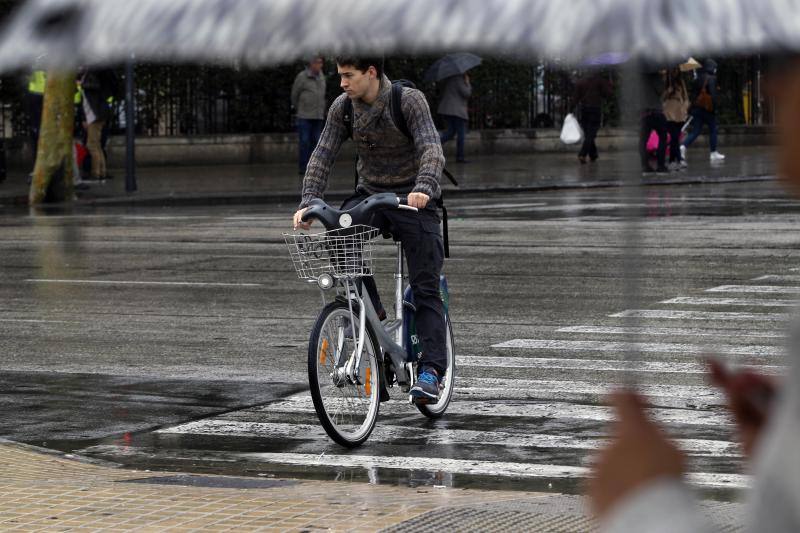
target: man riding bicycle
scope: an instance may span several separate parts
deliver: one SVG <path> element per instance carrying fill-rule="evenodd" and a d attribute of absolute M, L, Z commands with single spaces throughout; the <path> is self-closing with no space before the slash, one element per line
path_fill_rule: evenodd
<path fill-rule="evenodd" d="M 343 202 L 342 209 L 350 209 L 371 194 L 386 192 L 407 195 L 408 205 L 419 209 L 418 213 L 403 211 L 382 211 L 370 223 L 401 242 L 407 260 L 410 283 L 416 307 L 416 325 L 422 348 L 421 372 L 410 394 L 418 403 L 436 403 L 439 396 L 439 384 L 446 369 L 446 327 L 443 304 L 440 296 L 439 281 L 444 259 L 444 248 L 439 226 L 440 221 L 434 200 L 441 196 L 440 182 L 444 161 L 440 140 L 424 95 L 416 89 L 402 88 L 401 107 L 409 137 L 394 122 L 391 108 L 392 84 L 384 74 L 382 60 L 378 58 L 336 57 L 343 93 L 331 105 L 321 137 L 309 161 L 303 182 L 302 200 L 293 220 L 294 229 L 308 229 L 312 221 L 303 222 L 301 218 L 311 201 L 324 195 L 331 169 L 342 144 L 349 136 L 347 120 L 351 126 L 358 157 L 357 168 L 358 182 L 355 194 Z M 386 316 L 377 296 L 377 289 L 372 278 L 365 277 L 364 281 L 381 319 Z M 345 105 L 348 98 L 353 105 Z"/>

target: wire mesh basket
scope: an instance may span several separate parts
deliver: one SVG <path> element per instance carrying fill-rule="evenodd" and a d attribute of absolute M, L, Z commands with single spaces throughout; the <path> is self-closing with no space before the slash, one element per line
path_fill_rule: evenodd
<path fill-rule="evenodd" d="M 364 225 L 356 225 L 351 227 L 327 231 L 314 234 L 284 234 L 289 253 L 299 278 L 316 281 L 323 274 L 329 274 L 336 278 L 354 278 L 372 275 L 373 249 L 372 239 L 378 235 L 379 229 Z"/>

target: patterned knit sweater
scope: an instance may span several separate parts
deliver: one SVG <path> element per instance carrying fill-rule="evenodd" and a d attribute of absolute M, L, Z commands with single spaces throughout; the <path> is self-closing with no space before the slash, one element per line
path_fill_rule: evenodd
<path fill-rule="evenodd" d="M 358 99 L 353 100 L 353 137 L 359 158 L 357 167 L 359 186 L 371 194 L 383 192 L 394 192 L 401 194 L 420 192 L 437 199 L 441 192 L 439 183 L 444 165 L 444 159 L 439 136 L 434 124 L 426 99 L 419 90 L 403 88 L 401 106 L 414 142 L 406 137 L 394 124 L 391 114 L 391 83 L 385 75 L 381 81 L 379 96 L 371 106 Z M 343 119 L 344 102 L 348 95 L 342 94 L 331 105 L 321 137 L 309 161 L 303 183 L 301 208 L 306 207 L 313 198 L 323 198 L 331 169 L 342 144 L 347 138 L 347 131 Z"/>

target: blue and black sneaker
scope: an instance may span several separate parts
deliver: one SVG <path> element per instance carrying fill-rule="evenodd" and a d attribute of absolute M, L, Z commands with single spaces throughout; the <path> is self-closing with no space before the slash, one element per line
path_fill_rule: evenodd
<path fill-rule="evenodd" d="M 439 383 L 438 374 L 434 369 L 428 368 L 424 368 L 420 374 L 415 384 L 410 390 L 410 395 L 412 396 L 414 403 L 421 404 L 434 404 L 438 402 L 439 398 Z"/>

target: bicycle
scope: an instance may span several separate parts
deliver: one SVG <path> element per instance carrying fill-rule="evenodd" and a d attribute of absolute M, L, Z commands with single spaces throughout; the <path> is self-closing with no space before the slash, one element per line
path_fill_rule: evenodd
<path fill-rule="evenodd" d="M 407 200 L 390 192 L 370 196 L 351 209 L 342 212 L 316 199 L 303 215 L 303 220 L 318 219 L 327 231 L 314 234 L 283 234 L 299 278 L 317 284 L 321 292 L 323 307 L 311 331 L 308 350 L 308 375 L 313 404 L 321 424 L 332 440 L 348 448 L 356 447 L 365 442 L 375 427 L 381 402 L 390 400 L 388 389 L 396 384 L 407 394 L 415 382 L 421 355 L 420 343 L 415 330 L 413 297 L 410 286 L 404 288 L 404 253 L 400 242 L 396 242 L 394 319 L 381 322 L 361 277 L 373 275 L 373 240 L 379 233 L 378 228 L 364 224 L 375 211 L 382 209 L 418 210 L 405 204 Z M 440 291 L 445 311 L 447 369 L 440 381 L 439 401 L 435 403 L 413 403 L 423 415 L 436 420 L 444 414 L 452 398 L 456 369 L 453 336 L 448 310 L 449 300 L 446 279 L 443 274 L 440 278 Z M 325 295 L 331 291 L 336 292 L 329 304 Z"/>

